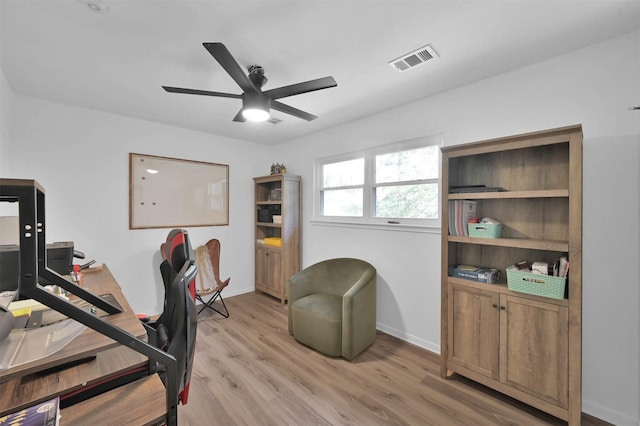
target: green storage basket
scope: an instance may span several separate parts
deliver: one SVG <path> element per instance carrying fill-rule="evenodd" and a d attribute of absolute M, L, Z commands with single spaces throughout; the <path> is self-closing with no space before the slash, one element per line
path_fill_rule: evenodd
<path fill-rule="evenodd" d="M 502 234 L 502 224 L 494 224 L 472 223 L 468 223 L 468 229 L 470 237 L 484 238 L 500 238 Z"/>
<path fill-rule="evenodd" d="M 538 274 L 529 273 L 517 270 L 506 269 L 507 281 L 509 290 L 557 299 L 565 299 L 566 277 L 562 277 Z"/>

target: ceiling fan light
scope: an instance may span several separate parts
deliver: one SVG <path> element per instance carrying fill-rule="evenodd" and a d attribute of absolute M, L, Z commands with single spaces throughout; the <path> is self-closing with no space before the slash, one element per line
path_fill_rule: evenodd
<path fill-rule="evenodd" d="M 254 122 L 264 122 L 270 118 L 270 113 L 264 109 L 256 108 L 245 108 L 242 113 L 245 119 Z"/>

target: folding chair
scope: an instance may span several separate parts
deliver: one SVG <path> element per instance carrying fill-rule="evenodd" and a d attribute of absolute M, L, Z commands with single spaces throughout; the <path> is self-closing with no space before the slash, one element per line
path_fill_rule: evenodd
<path fill-rule="evenodd" d="M 230 277 L 223 281 L 219 277 L 220 243 L 218 239 L 211 239 L 203 246 L 196 248 L 195 255 L 199 271 L 197 278 L 198 287 L 196 289 L 196 297 L 203 305 L 198 312 L 199 315 L 204 309 L 208 308 L 227 318 L 229 317 L 229 312 L 221 294 L 223 290 L 230 282 Z M 222 307 L 219 309 L 214 306 L 214 302 L 219 299 Z M 208 300 L 204 299 L 208 296 Z"/>

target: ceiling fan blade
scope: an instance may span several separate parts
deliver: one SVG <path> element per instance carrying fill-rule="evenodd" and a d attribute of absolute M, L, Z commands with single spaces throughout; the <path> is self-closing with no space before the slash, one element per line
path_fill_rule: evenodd
<path fill-rule="evenodd" d="M 333 77 L 326 77 L 317 79 L 273 89 L 262 92 L 273 99 L 277 99 L 281 98 L 328 88 L 337 86 L 337 84 Z"/>
<path fill-rule="evenodd" d="M 309 121 L 311 121 L 317 118 L 317 116 L 308 113 L 277 101 L 273 100 L 271 103 L 271 108 L 290 115 Z"/>
<path fill-rule="evenodd" d="M 209 91 L 193 89 L 182 88 L 166 86 L 162 86 L 165 91 L 173 93 L 177 93 L 198 95 L 202 95 L 220 97 L 232 98 L 239 99 L 243 97 L 240 95 L 226 93 Z"/>
<path fill-rule="evenodd" d="M 240 109 L 240 110 L 233 119 L 232 121 L 237 122 L 245 122 L 246 120 L 243 114 L 243 109 Z"/>
<path fill-rule="evenodd" d="M 221 43 L 203 43 L 203 45 L 209 52 L 220 64 L 244 92 L 258 93 L 258 91 L 253 84 L 245 71 L 240 66 L 225 46 Z"/>

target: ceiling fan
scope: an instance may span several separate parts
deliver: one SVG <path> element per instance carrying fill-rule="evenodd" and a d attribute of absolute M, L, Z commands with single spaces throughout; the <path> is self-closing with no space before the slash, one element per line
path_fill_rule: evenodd
<path fill-rule="evenodd" d="M 326 77 L 264 91 L 261 90 L 267 80 L 262 67 L 258 65 L 251 65 L 248 69 L 248 74 L 243 70 L 225 46 L 221 43 L 203 43 L 203 45 L 240 87 L 244 93 L 235 94 L 174 87 L 162 86 L 167 92 L 242 99 L 243 106 L 232 120 L 237 122 L 254 121 L 264 121 L 270 118 L 269 108 L 309 121 L 316 119 L 316 116 L 280 102 L 277 99 L 337 86 L 336 82 L 333 77 Z"/>

